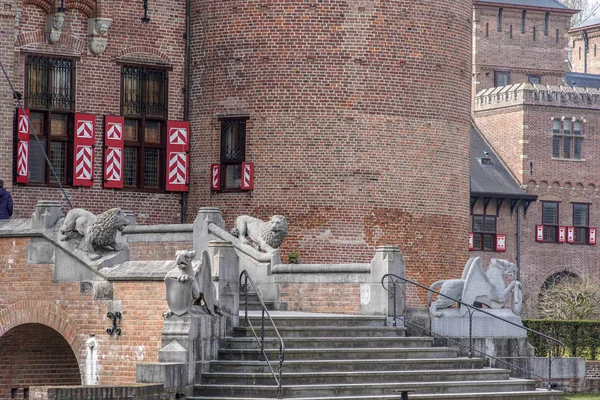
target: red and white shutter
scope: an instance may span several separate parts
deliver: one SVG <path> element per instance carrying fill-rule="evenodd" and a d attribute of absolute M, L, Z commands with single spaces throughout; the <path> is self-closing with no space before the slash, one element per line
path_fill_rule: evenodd
<path fill-rule="evenodd" d="M 469 237 L 469 250 L 474 250 L 474 233 L 472 232 L 470 232 Z"/>
<path fill-rule="evenodd" d="M 215 191 L 219 191 L 221 187 L 221 168 L 220 164 L 211 164 L 211 189 Z"/>
<path fill-rule="evenodd" d="M 25 110 L 18 108 L 18 132 L 17 155 L 17 177 L 16 179 L 18 183 L 28 183 L 28 172 L 29 150 L 29 133 L 30 135 L 29 120 L 30 112 L 27 108 Z"/>
<path fill-rule="evenodd" d="M 543 225 L 536 225 L 536 241 L 539 242 L 543 242 L 543 237 L 544 239 L 543 232 Z"/>
<path fill-rule="evenodd" d="M 93 186 L 93 179 L 94 173 L 93 169 L 94 163 L 95 127 L 95 115 L 89 114 L 81 114 L 77 113 L 75 116 L 74 154 L 74 167 L 73 186 Z"/>
<path fill-rule="evenodd" d="M 104 145 L 105 149 L 104 156 L 104 188 L 123 188 L 124 156 L 124 118 L 119 116 L 105 116 L 105 138 Z"/>
<path fill-rule="evenodd" d="M 168 121 L 167 126 L 167 174 L 166 191 L 174 191 L 187 192 L 189 189 L 189 143 L 190 135 L 189 122 L 177 121 Z"/>
<path fill-rule="evenodd" d="M 589 233 L 588 244 L 592 245 L 596 245 L 596 235 L 597 229 L 595 228 L 589 228 Z"/>
<path fill-rule="evenodd" d="M 559 226 L 558 229 L 558 243 L 565 243 L 566 241 L 566 227 L 564 226 Z"/>
<path fill-rule="evenodd" d="M 574 228 L 573 226 L 569 226 L 568 228 L 567 226 L 567 243 L 572 244 L 574 243 Z"/>
<path fill-rule="evenodd" d="M 255 187 L 253 187 L 254 175 L 254 165 L 251 163 L 242 163 L 242 174 L 241 189 L 244 190 L 251 190 Z"/>
<path fill-rule="evenodd" d="M 496 237 L 496 252 L 505 252 L 506 250 L 506 234 L 497 234 Z"/>

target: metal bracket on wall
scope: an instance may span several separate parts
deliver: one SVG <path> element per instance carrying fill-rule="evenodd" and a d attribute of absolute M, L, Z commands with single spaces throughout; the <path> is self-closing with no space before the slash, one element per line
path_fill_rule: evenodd
<path fill-rule="evenodd" d="M 121 328 L 117 327 L 117 320 L 121 320 L 121 313 L 119 312 L 108 312 L 106 316 L 112 320 L 112 327 L 106 329 L 106 332 L 111 335 L 115 334 L 120 337 L 121 332 Z"/>
<path fill-rule="evenodd" d="M 141 19 L 142 23 L 146 23 L 150 21 L 150 18 L 148 16 L 148 0 L 143 0 L 143 3 L 144 15 Z"/>

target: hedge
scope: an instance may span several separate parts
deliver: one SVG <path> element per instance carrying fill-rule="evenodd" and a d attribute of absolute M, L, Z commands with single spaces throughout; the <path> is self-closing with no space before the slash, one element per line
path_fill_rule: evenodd
<path fill-rule="evenodd" d="M 598 360 L 600 356 L 600 321 L 592 321 L 580 320 L 576 321 L 560 320 L 523 320 L 524 326 L 560 340 L 566 345 L 566 352 L 565 356 L 583 357 L 587 360 Z M 548 343 L 546 339 L 537 335 L 528 332 L 528 338 L 529 342 L 535 349 L 535 356 L 547 356 L 548 348 Z"/>

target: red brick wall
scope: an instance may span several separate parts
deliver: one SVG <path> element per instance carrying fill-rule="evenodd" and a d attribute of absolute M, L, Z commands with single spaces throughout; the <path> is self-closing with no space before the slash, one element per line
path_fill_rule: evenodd
<path fill-rule="evenodd" d="M 10 9 L 11 15 L 3 13 L 1 17 L 2 33 L 0 40 L 3 57 L 2 61 L 10 76 L 17 91 L 23 92 L 24 63 L 26 55 L 32 52 L 45 55 L 64 54 L 77 55 L 76 70 L 76 112 L 96 114 L 96 139 L 93 188 L 68 188 L 67 192 L 74 206 L 84 208 L 97 213 L 117 205 L 136 213 L 138 224 L 180 222 L 180 195 L 173 193 L 152 193 L 118 189 L 102 189 L 103 167 L 104 115 L 120 115 L 120 60 L 144 61 L 151 64 L 169 64 L 173 69 L 169 72 L 168 119 L 182 120 L 183 116 L 184 52 L 184 25 L 185 1 L 158 0 L 151 3 L 149 13 L 151 21 L 145 24 L 140 21 L 143 12 L 141 6 L 125 0 L 115 1 L 98 6 L 97 14 L 92 11 L 89 16 L 93 17 L 100 16 L 114 19 L 108 33 L 108 45 L 103 55 L 93 55 L 87 49 L 88 15 L 89 9 L 88 2 L 77 0 L 67 3 L 67 11 L 60 42 L 56 44 L 46 43 L 44 35 L 46 12 L 31 1 L 15 2 Z M 13 167 L 13 119 L 16 103 L 4 100 L 0 112 L 0 140 L 4 156 L 0 162 L 0 173 L 15 198 L 15 217 L 29 217 L 38 199 L 61 200 L 62 196 L 57 188 L 37 187 L 33 185 L 12 185 Z M 3 100 L 12 98 L 6 91 L 7 85 L 2 85 Z M 17 4 L 21 11 L 16 25 L 14 16 Z M 63 205 L 67 210 L 67 203 L 63 201 Z M 15 43 L 15 30 L 18 35 Z"/>
<path fill-rule="evenodd" d="M 510 8 L 503 7 L 501 31 L 498 31 L 498 7 L 482 6 L 475 5 L 474 10 L 474 27 L 473 31 L 474 53 L 473 59 L 474 67 L 474 92 L 494 86 L 494 70 L 510 71 L 510 84 L 527 82 L 527 75 L 539 75 L 543 84 L 560 84 L 564 79 L 564 74 L 568 71 L 567 55 L 565 49 L 568 43 L 568 30 L 570 26 L 570 15 L 554 12 L 550 13 L 548 36 L 544 35 L 544 27 L 545 11 L 527 9 L 525 33 L 522 33 L 522 9 Z M 536 27 L 536 39 L 533 40 L 533 27 Z M 559 41 L 556 40 L 556 29 L 559 29 Z M 512 38 L 510 34 L 512 24 Z"/>
<path fill-rule="evenodd" d="M 24 324 L 10 330 L 0 338 L 0 398 L 4 399 L 11 398 L 11 390 L 28 388 L 33 385 L 78 385 L 82 383 L 77 360 L 72 349 L 62 336 L 54 330 L 46 326 L 38 324 Z"/>
<path fill-rule="evenodd" d="M 464 0 L 366 3 L 342 1 L 316 2 L 237 0 L 225 2 L 198 1 L 192 4 L 192 63 L 195 67 L 191 85 L 191 122 L 198 139 L 192 143 L 192 182 L 190 209 L 203 205 L 220 206 L 230 227 L 236 215 L 245 213 L 264 218 L 276 213 L 288 216 L 291 230 L 281 252 L 284 260 L 290 251 L 298 251 L 304 262 L 369 262 L 377 244 L 398 244 L 407 262 L 410 276 L 430 280 L 452 275 L 465 262 L 468 219 L 468 164 L 472 3 Z M 210 193 L 209 164 L 219 162 L 220 125 L 218 116 L 248 115 L 246 159 L 256 165 L 253 193 Z"/>
<path fill-rule="evenodd" d="M 93 299 L 92 292 L 78 282 L 53 282 L 53 265 L 26 264 L 26 249 L 29 239 L 0 239 L 0 291 L 0 346 L 10 341 L 4 337 L 14 331 L 18 333 L 23 324 L 41 324 L 54 330 L 63 337 L 73 353 L 81 373 L 85 374 L 85 341 L 95 334 L 99 357 L 100 385 L 117 385 L 135 382 L 136 363 L 147 362 L 156 362 L 160 345 L 162 325 L 162 314 L 167 308 L 163 281 L 149 282 L 140 281 L 130 282 L 115 282 L 113 286 L 113 301 Z M 121 305 L 122 318 L 119 322 L 122 332 L 121 336 L 109 336 L 105 330 L 111 326 L 111 320 L 105 316 L 112 304 Z M 37 385 L 45 382 L 31 382 Z"/>
<path fill-rule="evenodd" d="M 572 54 L 572 70 L 575 72 L 585 72 L 593 74 L 600 74 L 600 29 L 596 28 L 586 29 L 588 36 L 588 46 L 589 50 L 587 54 L 587 60 L 585 56 L 585 46 L 579 30 L 571 32 L 570 37 L 569 48 Z M 587 61 L 587 71 L 585 68 L 585 62 Z"/>

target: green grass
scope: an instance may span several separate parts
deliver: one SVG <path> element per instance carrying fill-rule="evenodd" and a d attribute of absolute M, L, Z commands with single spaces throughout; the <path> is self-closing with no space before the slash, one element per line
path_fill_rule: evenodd
<path fill-rule="evenodd" d="M 600 400 L 600 394 L 565 394 L 564 399 L 567 400 L 578 400 L 582 399 L 593 400 Z"/>

